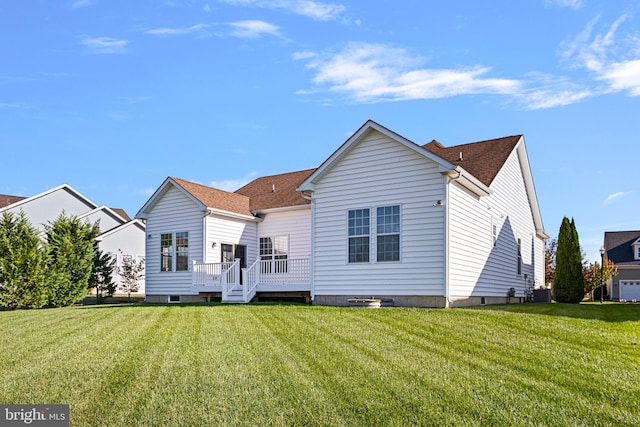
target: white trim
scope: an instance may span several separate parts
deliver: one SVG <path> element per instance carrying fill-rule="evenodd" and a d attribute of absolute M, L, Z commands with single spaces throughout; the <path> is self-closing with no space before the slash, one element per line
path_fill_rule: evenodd
<path fill-rule="evenodd" d="M 1 212 L 10 208 L 13 209 L 29 202 L 36 199 L 43 197 L 61 189 L 66 189 L 73 194 L 86 203 L 90 205 L 95 209 L 99 207 L 98 205 L 77 191 L 67 184 L 63 184 L 56 187 L 41 193 L 24 199 L 4 207 L 0 207 L 0 212 Z"/>

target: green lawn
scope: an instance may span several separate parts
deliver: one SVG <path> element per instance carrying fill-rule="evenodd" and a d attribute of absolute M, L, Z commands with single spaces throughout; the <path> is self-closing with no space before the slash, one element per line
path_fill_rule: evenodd
<path fill-rule="evenodd" d="M 275 425 L 387 426 L 424 425 L 568 425 L 640 425 L 640 305 L 590 304 L 577 305 L 531 304 L 459 309 L 362 309 L 293 305 L 137 305 L 92 306 L 0 313 L 0 403 L 69 403 L 72 426 Z"/>

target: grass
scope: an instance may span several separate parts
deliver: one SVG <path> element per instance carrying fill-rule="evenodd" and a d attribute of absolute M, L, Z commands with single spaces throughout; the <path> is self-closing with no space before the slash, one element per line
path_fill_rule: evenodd
<path fill-rule="evenodd" d="M 0 327 L 6 332 L 0 336 L 0 403 L 69 403 L 72 426 L 188 425 L 328 425 L 332 426 L 375 425 L 393 426 L 418 425 L 534 425 L 575 426 L 640 425 L 640 350 L 640 305 L 604 304 L 534 304 L 455 309 L 357 309 L 296 305 L 158 305 L 132 304 L 26 311 L 0 312 Z"/>

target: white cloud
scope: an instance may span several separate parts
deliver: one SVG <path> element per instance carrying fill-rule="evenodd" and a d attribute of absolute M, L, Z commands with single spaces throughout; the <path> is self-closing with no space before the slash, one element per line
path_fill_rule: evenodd
<path fill-rule="evenodd" d="M 312 55 L 300 56 L 312 58 L 306 67 L 315 71 L 314 82 L 319 85 L 327 85 L 330 91 L 342 93 L 357 102 L 374 102 L 441 98 L 469 94 L 516 94 L 521 90 L 522 82 L 517 80 L 485 77 L 492 69 L 483 66 L 461 67 L 446 69 L 437 69 L 421 68 L 422 60 L 403 49 L 382 45 L 362 43 L 349 43 L 342 51 L 313 58 Z"/>
<path fill-rule="evenodd" d="M 276 36 L 280 36 L 279 27 L 260 20 L 248 20 L 244 21 L 240 21 L 227 24 L 232 27 L 231 35 L 242 38 L 258 38 L 264 34 L 268 34 Z"/>
<path fill-rule="evenodd" d="M 120 40 L 107 37 L 99 37 L 97 38 L 86 38 L 81 41 L 81 45 L 82 44 L 89 48 L 92 52 L 102 54 L 117 54 L 126 52 L 126 48 L 130 41 L 124 40 Z"/>
<path fill-rule="evenodd" d="M 583 30 L 572 40 L 563 44 L 561 55 L 564 59 L 572 62 L 574 66 L 584 68 L 591 72 L 597 80 L 604 83 L 604 87 L 599 90 L 603 92 L 625 92 L 632 96 L 640 96 L 640 40 L 635 34 L 625 34 L 621 37 L 617 35 L 625 21 L 630 17 L 624 13 L 604 32 L 594 34 L 599 17 L 588 23 Z"/>
<path fill-rule="evenodd" d="M 77 0 L 73 2 L 68 6 L 72 9 L 77 9 L 89 6 L 92 4 L 91 0 Z"/>
<path fill-rule="evenodd" d="M 283 9 L 299 15 L 322 21 L 328 21 L 338 18 L 346 8 L 342 5 L 338 4 L 320 2 L 309 0 L 221 0 L 230 5 L 251 6 L 273 9 Z"/>
<path fill-rule="evenodd" d="M 244 177 L 235 179 L 230 179 L 218 181 L 211 181 L 208 185 L 215 188 L 226 191 L 233 192 L 237 190 L 252 181 L 257 177 L 257 171 L 252 171 Z"/>
<path fill-rule="evenodd" d="M 20 103 L 12 103 L 0 102 L 0 108 L 13 109 L 26 109 L 31 108 L 28 104 Z"/>
<path fill-rule="evenodd" d="M 203 11 L 208 12 L 212 11 L 211 10 L 211 8 L 209 4 L 207 2 L 203 7 Z"/>
<path fill-rule="evenodd" d="M 580 9 L 583 5 L 583 1 L 581 0 L 547 0 L 547 3 L 549 3 L 562 7 L 568 7 L 575 10 Z"/>
<path fill-rule="evenodd" d="M 629 194 L 631 193 L 629 192 L 617 192 L 612 194 L 611 194 L 603 201 L 603 205 L 607 205 L 620 198 Z"/>
<path fill-rule="evenodd" d="M 163 36 L 181 35 L 198 34 L 203 34 L 209 25 L 210 24 L 198 24 L 187 27 L 181 28 L 171 28 L 165 27 L 153 29 L 145 31 L 146 34 L 158 35 Z"/>

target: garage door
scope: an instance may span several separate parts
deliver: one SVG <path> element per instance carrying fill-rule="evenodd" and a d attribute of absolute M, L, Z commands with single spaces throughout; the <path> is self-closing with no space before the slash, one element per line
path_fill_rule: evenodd
<path fill-rule="evenodd" d="M 640 300 L 640 281 L 620 281 L 620 299 L 624 299 L 628 301 L 633 299 Z"/>

